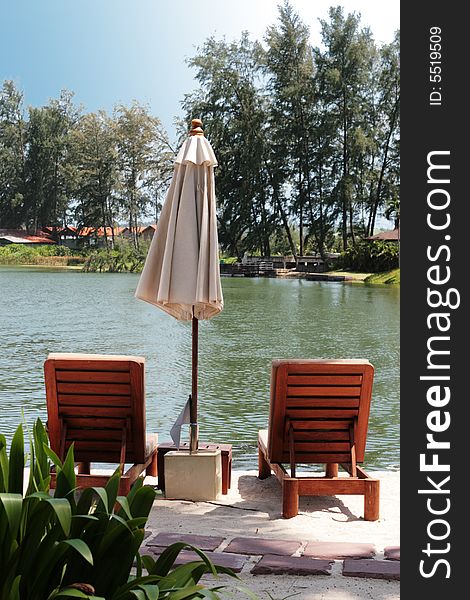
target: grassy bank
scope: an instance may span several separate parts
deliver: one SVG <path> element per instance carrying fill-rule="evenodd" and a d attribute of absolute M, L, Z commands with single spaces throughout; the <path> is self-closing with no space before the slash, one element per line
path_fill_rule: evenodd
<path fill-rule="evenodd" d="M 380 284 L 400 285 L 400 269 L 398 268 L 383 273 L 371 274 L 365 279 L 365 283 Z"/>
<path fill-rule="evenodd" d="M 51 245 L 28 246 L 17 244 L 0 247 L 0 265 L 20 266 L 58 267 L 65 268 L 82 269 L 87 272 L 131 272 L 138 273 L 142 270 L 149 244 L 145 243 L 139 250 L 135 250 L 130 244 L 123 244 L 113 250 L 99 249 L 90 249 L 78 252 L 63 246 Z M 342 275 L 355 282 L 365 282 L 369 284 L 383 284 L 400 285 L 400 272 L 399 268 L 380 273 L 361 272 L 346 270 L 337 270 L 328 272 L 329 275 Z M 231 259 L 224 259 L 225 263 Z"/>
<path fill-rule="evenodd" d="M 59 267 L 74 266 L 81 266 L 85 261 L 85 257 L 75 254 L 69 249 L 63 246 L 49 245 L 27 246 L 20 244 L 11 244 L 0 248 L 0 265 L 15 266 L 41 266 L 50 267 L 55 266 Z"/>
<path fill-rule="evenodd" d="M 85 257 L 76 257 L 72 256 L 68 257 L 58 256 L 53 256 L 47 257 L 37 256 L 27 257 L 20 261 L 13 259 L 10 257 L 5 258 L 0 256 L 0 265 L 9 266 L 32 266 L 55 267 L 72 267 L 81 269 L 85 261 Z"/>
<path fill-rule="evenodd" d="M 326 274 L 335 276 L 337 275 L 346 277 L 354 282 L 362 282 L 370 284 L 381 284 L 400 285 L 400 269 L 399 268 L 379 273 L 369 273 L 340 270 L 336 271 L 330 271 Z"/>
<path fill-rule="evenodd" d="M 121 244 L 113 250 L 102 249 L 94 249 L 72 250 L 64 246 L 56 245 L 46 245 L 30 246 L 19 244 L 11 244 L 0 248 L 0 265 L 11 266 L 75 267 L 91 272 L 141 272 L 148 249 L 148 244 L 143 244 L 141 249 L 136 250 L 129 244 Z"/>
<path fill-rule="evenodd" d="M 356 282 L 363 282 L 372 274 L 367 272 L 357 272 L 341 270 L 337 270 L 335 271 L 328 271 L 326 274 L 334 276 L 343 276 L 348 278 L 348 280 Z"/>

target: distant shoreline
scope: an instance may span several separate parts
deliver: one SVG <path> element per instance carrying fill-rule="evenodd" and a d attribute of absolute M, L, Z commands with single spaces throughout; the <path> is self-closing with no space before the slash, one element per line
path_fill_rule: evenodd
<path fill-rule="evenodd" d="M 400 286 L 400 269 L 395 270 L 382 273 L 369 273 L 341 271 L 330 271 L 321 274 L 334 277 L 341 276 L 345 277 L 344 283 L 362 283 L 378 285 Z M 48 264 L 20 264 L 4 263 L 0 262 L 0 268 L 16 269 L 19 268 L 44 270 L 51 269 L 58 269 L 66 271 L 101 273 L 102 274 L 109 273 L 109 271 L 84 271 L 82 265 L 65 265 L 62 260 L 60 263 L 49 262 Z M 287 275 L 273 277 L 277 279 L 306 279 L 306 273 L 300 273 L 292 272 Z M 128 271 L 122 271 L 119 273 L 128 273 Z"/>
<path fill-rule="evenodd" d="M 41 264 L 28 264 L 20 263 L 16 264 L 8 263 L 4 263 L 0 262 L 0 268 L 9 268 L 14 269 L 23 268 L 46 269 L 59 269 L 64 270 L 83 271 L 82 265 L 66 265 L 57 263 Z"/>

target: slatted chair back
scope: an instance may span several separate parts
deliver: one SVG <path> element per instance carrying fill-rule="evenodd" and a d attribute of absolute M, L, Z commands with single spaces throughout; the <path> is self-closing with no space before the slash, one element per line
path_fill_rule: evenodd
<path fill-rule="evenodd" d="M 74 442 L 74 456 L 76 461 L 114 463 L 144 463 L 146 456 L 144 368 L 145 361 L 142 357 L 86 354 L 72 354 L 52 353 L 44 364 L 48 415 L 48 430 L 52 449 L 63 459 L 70 445 Z"/>
<path fill-rule="evenodd" d="M 268 451 L 269 460 L 278 463 L 356 463 L 364 460 L 374 369 L 367 360 L 274 360 L 272 369 Z"/>

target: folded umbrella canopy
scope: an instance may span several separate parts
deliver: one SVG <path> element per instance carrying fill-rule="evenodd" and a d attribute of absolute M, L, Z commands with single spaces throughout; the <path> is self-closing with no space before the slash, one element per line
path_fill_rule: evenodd
<path fill-rule="evenodd" d="M 223 310 L 223 299 L 220 278 L 214 174 L 214 168 L 217 163 L 212 147 L 204 135 L 200 120 L 194 118 L 188 139 L 184 143 L 176 157 L 173 177 L 158 221 L 157 226 L 135 294 L 137 298 L 153 304 L 179 320 L 186 321 L 192 320 L 192 389 L 190 399 L 190 444 L 191 452 L 197 451 L 197 378 L 198 320 L 211 318 Z"/>

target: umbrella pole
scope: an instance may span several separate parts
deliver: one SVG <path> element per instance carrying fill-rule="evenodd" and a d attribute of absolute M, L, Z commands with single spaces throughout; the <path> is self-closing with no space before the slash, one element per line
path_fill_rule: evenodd
<path fill-rule="evenodd" d="M 192 385 L 190 409 L 190 454 L 197 453 L 198 449 L 198 435 L 197 412 L 198 388 L 198 319 L 193 316 L 192 321 Z"/>

